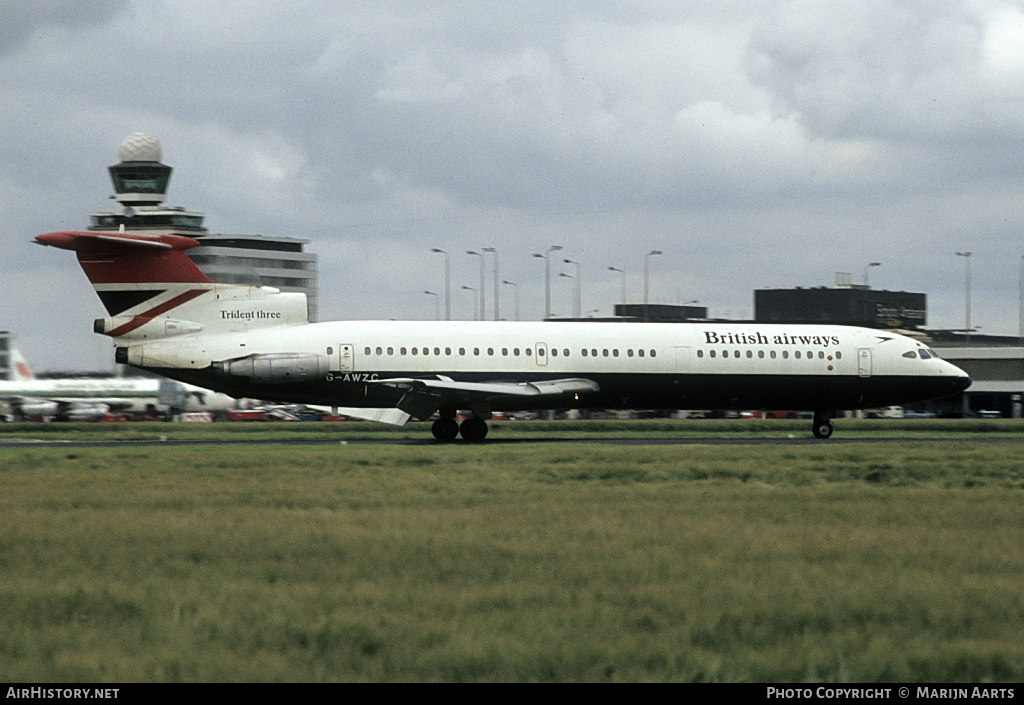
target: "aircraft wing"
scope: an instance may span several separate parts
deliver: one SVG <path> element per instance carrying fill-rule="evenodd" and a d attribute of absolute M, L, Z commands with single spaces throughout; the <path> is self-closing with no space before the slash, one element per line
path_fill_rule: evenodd
<path fill-rule="evenodd" d="M 485 382 L 460 382 L 444 376 L 433 378 L 393 378 L 376 380 L 375 383 L 408 390 L 397 404 L 397 409 L 416 418 L 425 419 L 443 406 L 450 405 L 470 407 L 475 401 L 490 404 L 511 398 L 545 397 L 547 402 L 552 397 L 599 391 L 599 385 L 591 379 L 573 378 L 528 382 L 503 381 Z"/>

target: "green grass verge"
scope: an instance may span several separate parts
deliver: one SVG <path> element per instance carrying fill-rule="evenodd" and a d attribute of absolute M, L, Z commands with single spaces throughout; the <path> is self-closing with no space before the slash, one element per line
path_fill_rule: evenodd
<path fill-rule="evenodd" d="M 1024 567 L 1024 474 L 1016 445 L 965 443 L 876 445 L 623 447 L 564 445 L 433 446 L 0 448 L 0 679 L 10 682 L 263 681 L 1010 681 L 1024 678 L 1024 601 L 1019 586 Z"/>

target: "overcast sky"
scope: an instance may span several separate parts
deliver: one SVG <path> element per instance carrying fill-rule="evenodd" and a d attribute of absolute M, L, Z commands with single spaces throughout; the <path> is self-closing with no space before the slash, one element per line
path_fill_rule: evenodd
<path fill-rule="evenodd" d="M 5 0 L 0 11 L 0 224 L 3 241 L 1 322 L 36 370 L 111 369 L 110 339 L 92 334 L 92 319 L 105 313 L 71 253 L 29 244 L 39 232 L 86 228 L 90 212 L 111 204 L 108 170 L 127 134 L 145 130 L 161 140 L 164 163 L 175 167 L 167 203 L 206 213 L 209 231 L 302 237 L 319 257 L 320 319 L 435 318 L 435 300 L 423 291 L 444 292 L 444 260 L 431 247 L 452 252 L 452 318 L 471 318 L 480 260 L 464 251 L 497 248 L 501 278 L 519 283 L 521 318 L 537 320 L 544 312 L 544 262 L 531 256 L 561 244 L 552 267 L 552 310 L 572 314 L 572 260 L 579 262 L 583 310 L 608 315 L 620 298 L 623 269 L 630 301 L 642 301 L 644 256 L 650 249 L 650 297 L 656 303 L 701 302 L 713 316 L 751 318 L 754 288 L 834 285 L 836 272 L 849 272 L 859 284 L 869 262 L 872 287 L 927 293 L 930 327 L 963 327 L 966 261 L 956 251 L 972 251 L 973 323 L 987 333 L 1016 334 L 1024 224 L 1024 6 L 1023 0 L 590 0 L 583 2 L 276 1 Z M 502 286 L 501 316 L 514 316 L 512 287 Z M 493 316 L 491 257 L 487 256 L 487 316 Z"/>

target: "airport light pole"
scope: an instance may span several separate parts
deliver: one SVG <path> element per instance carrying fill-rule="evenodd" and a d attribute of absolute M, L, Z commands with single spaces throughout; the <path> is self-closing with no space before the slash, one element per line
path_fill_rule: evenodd
<path fill-rule="evenodd" d="M 494 280 L 494 321 L 500 321 L 499 306 L 499 269 L 498 254 L 496 248 L 489 247 L 487 248 L 482 248 L 482 252 L 493 254 L 494 258 L 494 268 L 493 272 Z"/>
<path fill-rule="evenodd" d="M 435 320 L 440 320 L 440 296 L 435 292 L 425 290 L 423 293 L 426 295 L 435 296 Z"/>
<path fill-rule="evenodd" d="M 957 256 L 965 257 L 966 263 L 965 298 L 965 339 L 969 341 L 971 329 L 971 269 L 970 265 L 972 252 L 956 252 Z"/>
<path fill-rule="evenodd" d="M 450 276 L 450 258 L 447 252 L 438 248 L 431 248 L 431 252 L 444 254 L 445 258 L 445 292 L 446 320 L 451 320 L 450 291 L 451 291 Z"/>
<path fill-rule="evenodd" d="M 615 267 L 610 266 L 606 268 L 610 271 L 617 272 L 621 274 L 621 302 L 624 307 L 626 303 L 626 278 L 624 270 L 619 269 Z"/>
<path fill-rule="evenodd" d="M 475 288 L 464 285 L 462 285 L 460 289 L 465 290 L 472 291 L 474 296 L 473 306 L 473 310 L 474 320 L 479 320 L 477 319 L 478 313 L 478 309 L 477 292 Z"/>
<path fill-rule="evenodd" d="M 864 284 L 866 288 L 870 288 L 869 281 L 869 274 L 870 268 L 875 267 L 880 267 L 882 263 L 880 262 L 871 262 L 865 266 L 864 271 Z"/>
<path fill-rule="evenodd" d="M 520 321 L 519 312 L 519 294 L 518 285 L 515 283 L 507 280 L 503 280 L 503 284 L 512 286 L 514 290 L 514 301 L 515 321 Z"/>
<path fill-rule="evenodd" d="M 663 255 L 662 251 L 656 250 L 652 250 L 645 256 L 644 273 L 644 323 L 649 321 L 648 307 L 649 301 L 649 262 L 651 256 Z"/>
<path fill-rule="evenodd" d="M 561 278 L 566 278 L 572 280 L 576 279 L 573 275 L 566 273 L 560 273 L 559 276 Z M 575 318 L 575 305 L 574 303 L 573 309 L 574 309 L 573 313 Z"/>
<path fill-rule="evenodd" d="M 537 253 L 533 254 L 533 257 L 540 258 L 545 260 L 545 319 L 550 318 L 550 258 L 549 256 L 551 252 L 563 250 L 563 247 L 555 245 L 550 247 L 544 255 Z"/>
<path fill-rule="evenodd" d="M 482 252 L 470 251 L 466 251 L 466 254 L 480 257 L 480 276 L 479 301 L 479 316 L 477 320 L 481 321 L 485 320 L 485 258 Z"/>
<path fill-rule="evenodd" d="M 1018 336 L 1020 339 L 1020 344 L 1024 347 L 1024 255 L 1020 259 L 1020 263 L 1019 282 L 1018 286 L 1019 292 L 1019 325 Z"/>
<path fill-rule="evenodd" d="M 568 259 L 563 259 L 563 263 L 575 265 L 576 269 L 574 288 L 574 298 L 573 317 L 578 319 L 582 317 L 581 294 L 581 270 L 580 265 L 578 262 Z"/>

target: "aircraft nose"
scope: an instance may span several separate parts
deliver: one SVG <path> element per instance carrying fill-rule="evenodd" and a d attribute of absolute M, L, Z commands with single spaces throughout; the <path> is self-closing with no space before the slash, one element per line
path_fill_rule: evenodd
<path fill-rule="evenodd" d="M 957 393 L 965 390 L 971 386 L 972 382 L 971 378 L 966 374 L 962 374 L 956 377 L 955 382 Z"/>

